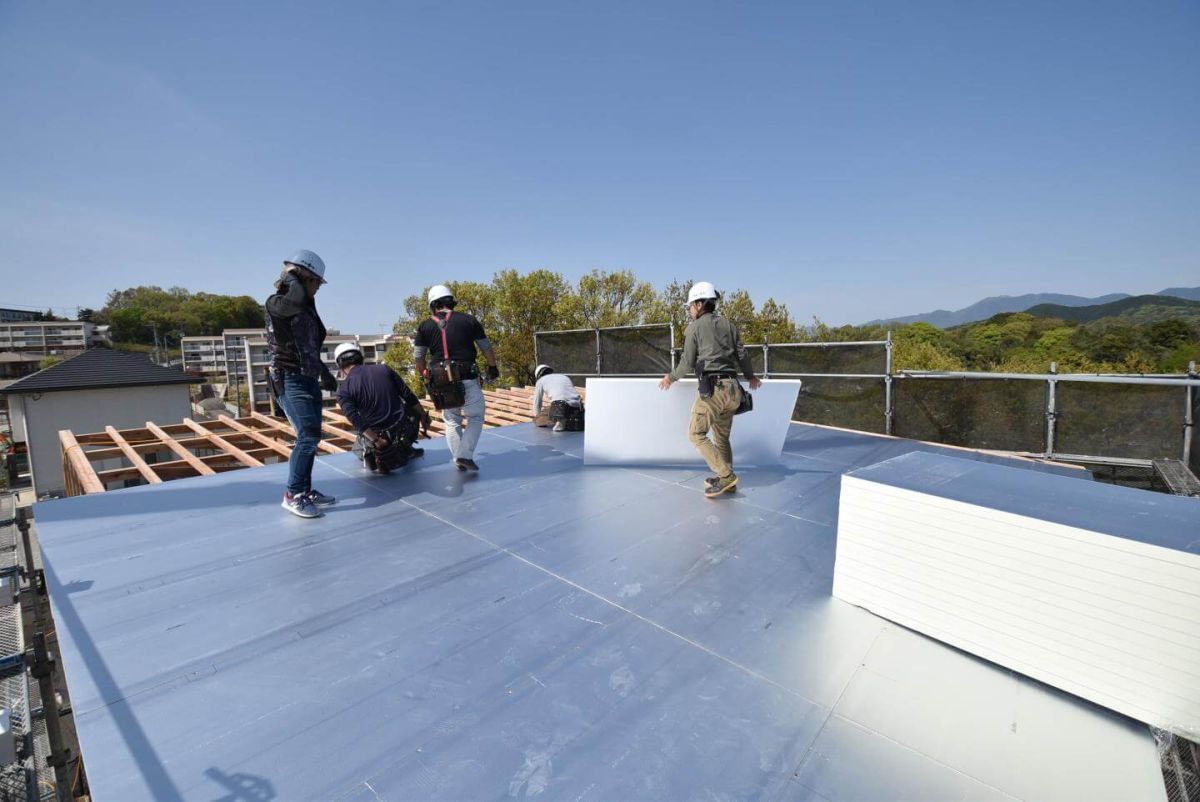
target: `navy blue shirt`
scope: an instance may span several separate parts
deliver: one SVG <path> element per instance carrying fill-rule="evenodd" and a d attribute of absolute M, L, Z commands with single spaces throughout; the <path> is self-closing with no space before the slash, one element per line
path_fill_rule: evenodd
<path fill-rule="evenodd" d="M 344 415 L 360 433 L 368 428 L 380 429 L 389 427 L 399 421 L 406 407 L 420 407 L 420 402 L 397 373 L 385 364 L 365 364 L 354 367 L 337 391 L 337 400 Z"/>

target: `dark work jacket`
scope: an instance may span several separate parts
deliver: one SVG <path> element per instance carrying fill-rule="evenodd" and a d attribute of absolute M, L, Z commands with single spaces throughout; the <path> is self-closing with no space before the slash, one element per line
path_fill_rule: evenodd
<path fill-rule="evenodd" d="M 266 328 L 272 373 L 280 379 L 285 373 L 319 378 L 328 371 L 320 356 L 327 331 L 317 312 L 313 299 L 307 295 L 301 282 L 292 275 L 287 279 L 282 291 L 271 295 L 265 303 Z"/>
<path fill-rule="evenodd" d="M 407 410 L 419 410 L 421 403 L 400 376 L 387 365 L 379 364 L 355 366 L 336 392 L 339 405 L 346 417 L 360 434 L 367 428 L 383 430 L 395 424 Z"/>

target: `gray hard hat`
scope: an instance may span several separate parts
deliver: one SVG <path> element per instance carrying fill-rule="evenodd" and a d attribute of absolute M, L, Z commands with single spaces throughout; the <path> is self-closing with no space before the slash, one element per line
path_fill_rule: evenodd
<path fill-rule="evenodd" d="M 325 275 L 325 265 L 323 261 L 316 253 L 309 250 L 302 249 L 297 251 L 290 257 L 284 260 L 284 265 L 291 265 L 303 268 L 318 277 L 322 284 L 326 283 Z"/>

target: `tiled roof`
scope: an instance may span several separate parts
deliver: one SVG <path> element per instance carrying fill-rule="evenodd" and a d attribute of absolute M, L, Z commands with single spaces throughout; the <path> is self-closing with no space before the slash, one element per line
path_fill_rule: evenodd
<path fill-rule="evenodd" d="M 63 391 L 67 390 L 178 384 L 187 384 L 202 381 L 198 377 L 189 376 L 176 368 L 164 367 L 154 364 L 143 354 L 94 347 L 49 368 L 34 373 L 17 381 L 0 391 L 6 394 Z"/>

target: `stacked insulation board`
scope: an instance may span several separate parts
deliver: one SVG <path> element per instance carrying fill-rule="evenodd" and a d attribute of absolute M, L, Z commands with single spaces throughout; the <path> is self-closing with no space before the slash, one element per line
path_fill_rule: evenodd
<path fill-rule="evenodd" d="M 1200 501 L 1079 480 L 931 453 L 909 453 L 842 476 L 833 595 L 917 631 L 1151 725 L 1191 738 L 1200 737 Z"/>

